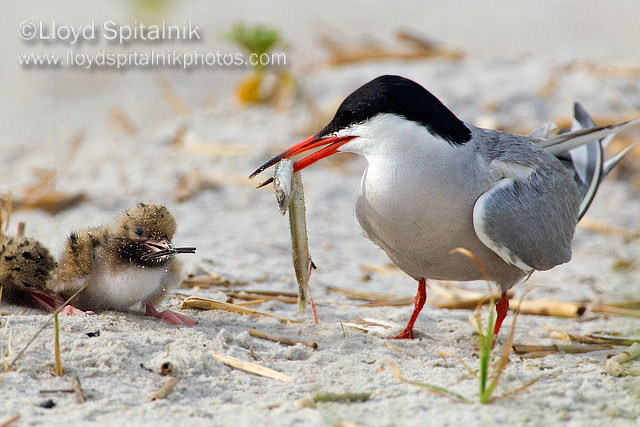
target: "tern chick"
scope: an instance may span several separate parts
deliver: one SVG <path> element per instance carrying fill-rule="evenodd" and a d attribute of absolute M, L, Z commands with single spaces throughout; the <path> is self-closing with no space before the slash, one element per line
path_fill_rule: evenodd
<path fill-rule="evenodd" d="M 55 308 L 53 297 L 46 289 L 47 284 L 52 277 L 57 264 L 47 248 L 34 238 L 0 236 L 0 285 L 3 289 L 2 296 L 3 301 L 21 305 L 31 305 L 35 302 L 39 305 L 51 310 Z"/>
<path fill-rule="evenodd" d="M 176 229 L 176 221 L 166 207 L 160 205 L 140 203 L 136 206 L 123 213 L 115 223 L 72 232 L 66 242 L 60 265 L 50 286 L 51 290 L 69 296 L 88 283 L 86 287 L 72 303 L 82 310 L 125 310 L 136 304 L 143 303 L 146 307 L 146 315 L 156 317 L 170 324 L 191 326 L 197 323 L 188 317 L 168 310 L 161 312 L 157 312 L 154 305 L 164 297 L 168 289 L 177 285 L 180 279 L 181 267 L 179 261 L 174 258 L 176 252 L 172 250 L 171 242 Z"/>
<path fill-rule="evenodd" d="M 252 177 L 283 159 L 315 149 L 312 153 L 295 162 L 294 171 L 298 171 L 328 156 L 342 151 L 362 155 L 367 162 L 356 201 L 356 218 L 368 237 L 383 250 L 398 267 L 419 282 L 413 313 L 405 329 L 394 338 L 413 338 L 413 325 L 426 300 L 426 279 L 461 281 L 484 279 L 476 264 L 451 254 L 459 246 L 470 251 L 483 263 L 490 279 L 498 284 L 503 292 L 497 307 L 496 335 L 507 313 L 508 305 L 507 290 L 536 270 L 547 270 L 570 260 L 572 240 L 576 224 L 588 208 L 602 179 L 636 143 L 605 163 L 602 154 L 603 140 L 618 132 L 640 124 L 640 119 L 611 126 L 597 126 L 578 104 L 575 109 L 576 127 L 573 131 L 551 136 L 543 130 L 524 136 L 476 127 L 459 119 L 433 95 L 417 83 L 403 77 L 386 75 L 376 78 L 357 89 L 343 101 L 332 120 L 319 132 L 269 160 L 253 173 Z"/>

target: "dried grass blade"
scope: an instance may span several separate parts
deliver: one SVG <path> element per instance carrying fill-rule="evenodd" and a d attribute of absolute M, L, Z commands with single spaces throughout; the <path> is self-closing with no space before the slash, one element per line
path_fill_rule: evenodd
<path fill-rule="evenodd" d="M 614 307 L 616 306 L 607 305 L 595 304 L 590 307 L 591 312 L 595 313 L 599 313 L 627 317 L 640 318 L 640 310 L 636 310 Z"/>
<path fill-rule="evenodd" d="M 291 346 L 294 346 L 299 343 L 304 345 L 315 350 L 318 348 L 318 343 L 301 340 L 280 336 L 278 336 L 261 331 L 254 329 L 249 329 L 249 335 L 258 338 L 280 343 Z"/>
<path fill-rule="evenodd" d="M 495 399 L 495 400 L 500 399 L 523 392 L 525 390 L 542 378 L 544 376 L 537 376 L 526 382 L 524 384 L 517 388 L 506 392 L 504 393 L 500 396 Z"/>
<path fill-rule="evenodd" d="M 58 313 L 56 313 L 54 317 L 55 344 L 55 370 L 56 376 L 63 376 L 63 371 L 61 357 L 60 349 L 59 332 L 59 324 Z"/>
<path fill-rule="evenodd" d="M 238 369 L 248 373 L 265 377 L 285 382 L 289 382 L 293 379 L 287 375 L 263 366 L 237 358 L 219 353 L 209 350 L 210 353 L 214 359 L 232 368 Z"/>
<path fill-rule="evenodd" d="M 389 365 L 393 373 L 398 379 L 402 381 L 425 389 L 434 393 L 446 396 L 458 401 L 466 403 L 472 403 L 463 396 L 455 392 L 449 390 L 443 387 L 431 384 L 408 380 L 402 376 L 396 364 L 391 360 L 386 360 L 382 362 L 378 372 L 384 370 L 385 365 Z"/>
<path fill-rule="evenodd" d="M 536 300 L 522 301 L 510 299 L 509 304 L 511 309 L 517 310 L 522 314 L 557 317 L 564 318 L 576 318 L 581 316 L 586 312 L 587 306 L 585 303 L 550 300 L 540 299 Z"/>
<path fill-rule="evenodd" d="M 328 286 L 327 289 L 328 291 L 341 293 L 348 296 L 346 298 L 359 300 L 372 301 L 387 300 L 392 298 L 395 296 L 391 294 L 378 293 L 354 289 L 332 286 Z"/>
<path fill-rule="evenodd" d="M 640 343 L 640 338 L 622 337 L 615 337 L 603 335 L 589 334 L 588 333 L 587 337 L 594 340 L 598 340 L 598 343 L 605 344 L 617 345 L 628 346 L 632 345 L 634 343 Z"/>
<path fill-rule="evenodd" d="M 484 305 L 496 300 L 500 298 L 502 292 L 494 292 L 484 295 L 479 295 L 473 298 L 469 298 L 445 301 L 431 301 L 430 304 L 435 307 L 445 309 L 462 309 L 471 310 L 476 308 L 480 305 Z"/>
<path fill-rule="evenodd" d="M 269 317 L 277 319 L 284 322 L 295 323 L 303 323 L 300 321 L 296 320 L 261 311 L 233 304 L 224 303 L 205 298 L 192 296 L 185 299 L 180 306 L 181 309 L 188 308 L 193 308 L 209 310 L 219 310 L 254 316 L 257 317 Z"/>
<path fill-rule="evenodd" d="M 9 427 L 14 423 L 19 420 L 20 416 L 21 415 L 17 413 L 12 415 L 7 419 L 5 420 L 0 423 L 0 427 Z"/>
<path fill-rule="evenodd" d="M 520 355 L 530 353 L 546 352 L 553 353 L 563 352 L 570 354 L 575 354 L 591 352 L 595 351 L 608 350 L 612 348 L 612 345 L 598 344 L 564 344 L 542 345 L 513 344 L 512 348 L 515 353 Z"/>
<path fill-rule="evenodd" d="M 363 304 L 360 306 L 367 307 L 372 307 L 395 306 L 406 306 L 413 305 L 415 298 L 409 297 L 407 298 L 400 298 L 374 301 Z"/>

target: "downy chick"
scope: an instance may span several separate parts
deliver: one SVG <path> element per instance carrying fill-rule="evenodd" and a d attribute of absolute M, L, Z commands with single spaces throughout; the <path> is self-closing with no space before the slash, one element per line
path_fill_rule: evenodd
<path fill-rule="evenodd" d="M 154 305 L 160 301 L 168 289 L 179 284 L 181 268 L 173 253 L 149 258 L 151 254 L 172 249 L 171 244 L 176 228 L 176 221 L 166 207 L 160 205 L 139 203 L 136 207 L 130 209 L 121 215 L 117 222 L 94 228 L 79 230 L 70 234 L 65 246 L 60 265 L 50 286 L 52 290 L 68 297 L 87 283 L 87 287 L 71 303 L 82 310 L 125 310 L 137 303 L 144 303 L 146 307 L 146 315 L 156 317 L 170 324 L 191 326 L 197 324 L 193 319 L 168 310 L 161 312 L 156 311 Z"/>
<path fill-rule="evenodd" d="M 0 236 L 0 285 L 3 289 L 2 300 L 10 303 L 22 305 L 34 305 L 34 302 L 46 309 L 53 310 L 56 304 L 62 302 L 55 299 L 46 289 L 47 282 L 51 279 L 57 264 L 47 248 L 34 238 Z"/>

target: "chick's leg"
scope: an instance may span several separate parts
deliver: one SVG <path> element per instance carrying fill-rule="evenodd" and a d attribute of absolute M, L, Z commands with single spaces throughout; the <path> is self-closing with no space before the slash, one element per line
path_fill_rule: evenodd
<path fill-rule="evenodd" d="M 146 307 L 146 311 L 145 315 L 154 317 L 164 322 L 174 325 L 178 325 L 193 326 L 198 323 L 192 319 L 188 317 L 172 311 L 171 310 L 167 310 L 160 312 L 156 310 L 153 304 L 147 302 Z"/>
<path fill-rule="evenodd" d="M 60 295 L 55 294 L 51 295 L 41 292 L 34 291 L 30 294 L 34 301 L 43 309 L 50 312 L 54 312 L 59 307 L 63 305 L 65 301 Z M 84 311 L 70 305 L 66 305 L 59 313 L 62 315 L 76 315 L 85 316 L 95 314 L 91 311 Z"/>

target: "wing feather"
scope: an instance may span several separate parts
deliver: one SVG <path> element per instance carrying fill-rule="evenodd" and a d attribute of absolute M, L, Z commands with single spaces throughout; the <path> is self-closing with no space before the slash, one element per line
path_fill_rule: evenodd
<path fill-rule="evenodd" d="M 522 169 L 516 168 L 508 162 L 494 160 L 491 164 L 494 174 L 501 174 L 501 178 L 487 191 L 478 198 L 473 208 L 473 225 L 479 239 L 506 262 L 520 268 L 524 271 L 548 270 L 571 259 L 571 242 L 577 221 L 579 198 L 571 177 L 560 163 L 555 161 L 542 162 L 527 177 L 522 174 Z"/>

